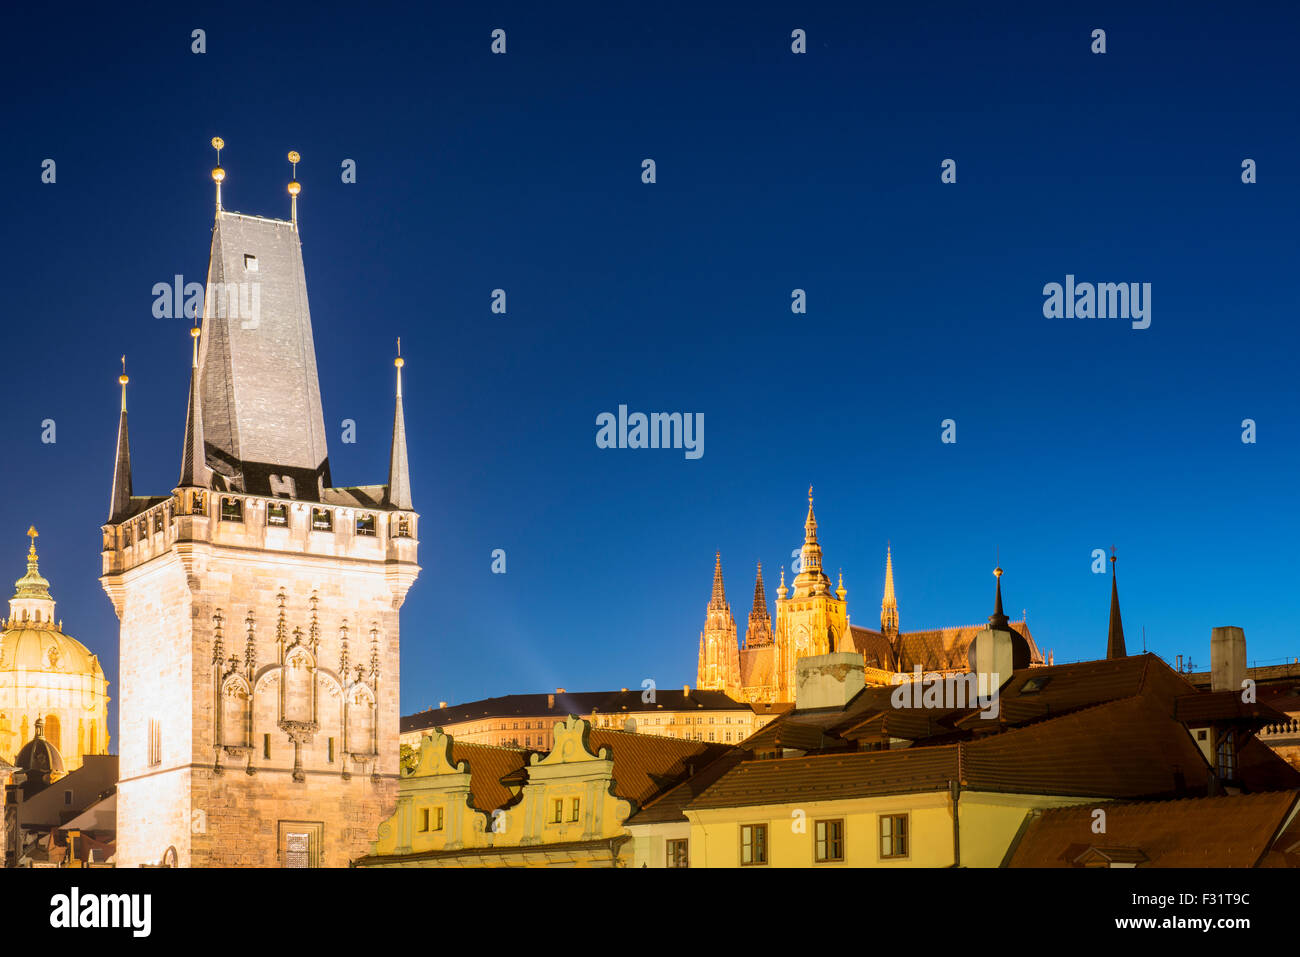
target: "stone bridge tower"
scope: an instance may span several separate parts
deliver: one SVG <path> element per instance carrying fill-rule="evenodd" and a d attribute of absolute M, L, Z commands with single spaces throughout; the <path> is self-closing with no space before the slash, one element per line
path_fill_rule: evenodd
<path fill-rule="evenodd" d="M 181 866 L 342 866 L 366 853 L 381 821 L 393 813 L 398 775 L 399 610 L 417 574 L 418 516 L 412 507 L 398 357 L 396 404 L 387 484 L 335 489 L 331 481 L 296 210 L 299 183 L 289 183 L 293 214 L 288 222 L 227 211 L 220 206 L 223 172 L 218 165 L 216 213 L 201 330 L 195 327 L 181 475 L 171 494 L 138 497 L 131 489 L 125 373 L 109 522 L 103 526 L 103 585 L 120 620 L 120 711 L 117 863 L 128 867 L 172 861 Z"/>

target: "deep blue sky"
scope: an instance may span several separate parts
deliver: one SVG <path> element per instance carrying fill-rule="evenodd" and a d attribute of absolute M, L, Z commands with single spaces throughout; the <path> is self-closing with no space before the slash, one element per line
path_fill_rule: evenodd
<path fill-rule="evenodd" d="M 6 92 L 0 194 L 5 292 L 0 569 L 17 579 L 32 521 L 66 628 L 101 655 L 116 690 L 117 622 L 99 584 L 99 526 L 108 512 L 120 353 L 128 353 L 135 491 L 166 494 L 177 480 L 190 349 L 185 321 L 152 318 L 153 283 L 204 277 L 212 222 L 211 136 L 225 137 L 226 207 L 287 218 L 287 149 L 302 152 L 300 221 L 335 483 L 383 482 L 391 421 L 393 337 L 407 355 L 406 410 L 423 571 L 402 612 L 402 710 L 510 692 L 692 683 L 716 548 L 742 632 L 757 560 L 765 562 L 769 597 L 802 536 L 806 486 L 814 484 L 828 571 L 843 568 L 853 620 L 877 624 L 886 540 L 892 540 L 903 629 L 978 622 L 991 611 L 995 548 L 1000 551 L 1007 603 L 1060 662 L 1104 654 L 1109 582 L 1090 571 L 1092 549 L 1116 544 L 1128 645 L 1206 663 L 1211 626 L 1244 625 L 1252 660 L 1297 655 L 1296 465 L 1296 16 L 1275 5 L 1033 5 L 908 4 L 892 10 L 785 3 L 731 5 L 467 4 L 399 13 L 300 4 L 278 15 L 228 2 L 193 11 L 8 12 L 0 66 Z M 1153 324 L 1043 318 L 1041 287 L 1070 273 L 1082 280 L 1152 282 Z M 635 411 L 703 412 L 706 454 L 597 449 L 595 417 L 623 403 Z M 792 288 L 808 290 L 808 315 L 791 315 Z M 507 316 L 489 312 L 491 289 L 508 291 Z M 958 184 L 940 184 L 940 161 L 958 160 Z M 1092 28 L 1107 29 L 1107 54 L 1089 53 Z M 495 27 L 507 29 L 508 54 L 488 53 Z M 940 421 L 957 420 L 958 444 L 940 444 Z M 794 27 L 808 31 L 808 54 L 789 52 Z M 507 549 L 507 574 L 491 574 L 491 549 Z M 1258 421 L 1258 445 L 1240 442 L 1244 417 Z M 1258 184 L 1240 183 L 1244 157 L 1258 161 Z M 356 445 L 339 441 L 341 419 L 358 421 Z M 207 30 L 207 54 L 189 52 L 193 28 Z M 644 157 L 657 160 L 658 183 L 639 181 Z M 57 160 L 57 184 L 39 182 L 45 157 Z M 358 183 L 339 182 L 344 158 L 357 161 Z M 57 444 L 40 443 L 44 418 L 57 420 Z"/>

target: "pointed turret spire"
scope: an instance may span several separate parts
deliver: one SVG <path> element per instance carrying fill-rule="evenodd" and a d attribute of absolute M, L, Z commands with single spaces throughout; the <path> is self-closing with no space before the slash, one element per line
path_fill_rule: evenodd
<path fill-rule="evenodd" d="M 709 609 L 726 608 L 725 591 L 720 560 L 720 550 L 715 555 L 715 569 L 713 579 L 712 590 Z"/>
<path fill-rule="evenodd" d="M 758 614 L 767 615 L 767 610 L 764 585 L 762 574 L 762 565 L 760 561 L 757 565 L 757 570 L 753 602 L 751 614 Z"/>
<path fill-rule="evenodd" d="M 1116 565 L 1116 558 L 1113 545 L 1110 561 L 1112 566 L 1112 589 L 1108 635 L 1107 659 L 1127 657 L 1117 590 Z"/>
<path fill-rule="evenodd" d="M 809 507 L 805 525 L 805 544 L 817 544 L 817 524 L 814 512 L 813 503 L 813 487 L 810 485 L 808 492 Z"/>
<path fill-rule="evenodd" d="M 208 487 L 210 473 L 206 464 L 200 400 L 200 374 L 198 352 L 200 329 L 196 324 L 191 330 L 192 344 L 192 364 L 181 472 L 178 487 Z"/>
<path fill-rule="evenodd" d="M 899 629 L 899 618 L 892 567 L 892 547 L 887 543 L 887 554 L 884 589 L 881 613 L 881 633 L 897 635 Z"/>
<path fill-rule="evenodd" d="M 813 506 L 813 490 L 811 485 L 808 492 L 809 507 L 805 525 L 805 541 L 801 550 L 799 571 L 793 583 L 795 597 L 807 597 L 813 595 L 829 594 L 831 590 L 831 582 L 822 571 L 822 550 L 817 537 L 817 523 Z"/>
<path fill-rule="evenodd" d="M 773 641 L 771 619 L 767 609 L 761 562 L 758 563 L 753 602 L 748 621 L 745 639 L 745 648 L 768 644 Z"/>
<path fill-rule="evenodd" d="M 132 493 L 131 466 L 130 459 L 126 400 L 126 386 L 129 380 L 125 372 L 125 356 L 122 356 L 122 373 L 119 378 L 121 389 L 121 405 L 114 474 L 110 505 L 109 522 L 114 523 L 129 515 Z"/>
<path fill-rule="evenodd" d="M 388 487 L 388 503 L 392 508 L 407 510 L 414 508 L 412 504 L 402 396 L 402 371 L 404 360 L 400 354 L 400 337 L 397 341 L 397 356 L 394 361 L 397 372 L 396 397 L 390 460 Z"/>
<path fill-rule="evenodd" d="M 988 620 L 990 628 L 996 628 L 1009 631 L 1009 621 L 1003 610 L 1003 605 L 1000 582 L 1004 570 L 1000 567 L 995 567 L 994 574 L 997 581 L 995 603 L 995 610 Z"/>

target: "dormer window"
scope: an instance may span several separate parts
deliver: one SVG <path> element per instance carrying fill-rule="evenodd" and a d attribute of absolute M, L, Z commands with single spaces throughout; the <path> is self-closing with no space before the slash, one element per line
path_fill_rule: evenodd
<path fill-rule="evenodd" d="M 1020 690 L 1020 694 L 1024 695 L 1029 694 L 1035 694 L 1043 690 L 1050 680 L 1050 676 L 1037 676 L 1029 679 L 1023 684 Z"/>
<path fill-rule="evenodd" d="M 244 267 L 247 272 L 255 272 L 259 270 L 258 260 L 255 254 L 244 254 Z"/>
<path fill-rule="evenodd" d="M 270 526 L 287 527 L 288 523 L 288 512 L 286 504 L 269 503 L 267 511 L 267 524 Z"/>
<path fill-rule="evenodd" d="M 332 532 L 333 528 L 332 521 L 333 517 L 333 513 L 327 509 L 319 508 L 313 508 L 312 513 L 311 526 L 313 530 L 320 531 Z"/>
<path fill-rule="evenodd" d="M 220 511 L 220 520 L 224 522 L 243 522 L 242 507 L 242 500 L 223 497 L 221 500 Z"/>
<path fill-rule="evenodd" d="M 359 536 L 374 536 L 376 532 L 375 516 L 372 514 L 367 514 L 358 517 L 356 521 L 356 534 Z"/>

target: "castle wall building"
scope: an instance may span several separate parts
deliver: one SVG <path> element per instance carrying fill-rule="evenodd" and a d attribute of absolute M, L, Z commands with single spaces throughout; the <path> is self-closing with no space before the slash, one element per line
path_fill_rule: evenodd
<path fill-rule="evenodd" d="M 107 717 L 107 683 L 99 658 L 73 637 L 64 633 L 62 621 L 55 618 L 55 602 L 49 590 L 49 582 L 40 574 L 35 542 L 38 532 L 32 527 L 26 574 L 15 583 L 16 589 L 0 634 L 0 758 L 13 762 L 18 751 L 33 739 L 38 722 L 42 725 L 43 737 L 61 757 L 62 771 L 70 772 L 80 768 L 86 755 L 106 755 L 109 744 Z"/>
<path fill-rule="evenodd" d="M 793 702 L 798 660 L 848 650 L 862 655 L 868 684 L 888 684 L 897 673 L 910 676 L 916 666 L 927 672 L 967 672 L 970 648 L 982 624 L 909 632 L 900 631 L 891 552 L 887 550 L 884 591 L 879 631 L 851 624 L 842 573 L 837 585 L 825 574 L 811 487 L 798 573 L 788 589 L 783 568 L 777 592 L 775 626 L 768 614 L 761 563 L 756 576 L 754 598 L 743 645 L 737 648 L 736 628 L 724 590 L 720 554 L 716 555 L 712 594 L 706 610 L 706 627 L 701 634 L 697 682 L 700 689 L 723 691 L 739 700 L 756 703 Z M 1024 620 L 1008 623 L 1028 644 L 1031 665 L 1045 664 Z"/>
<path fill-rule="evenodd" d="M 558 722 L 573 716 L 584 718 L 596 729 L 630 731 L 645 735 L 736 745 L 784 712 L 784 707 L 739 702 L 721 692 L 687 688 L 654 690 L 653 696 L 639 688 L 605 692 L 568 692 L 561 688 L 552 693 L 514 694 L 422 711 L 401 718 L 401 744 L 417 749 L 426 735 L 439 729 L 462 743 L 541 750 L 549 750 L 553 745 L 552 733 Z"/>
<path fill-rule="evenodd" d="M 417 574 L 418 516 L 412 507 L 401 391 L 400 357 L 388 483 L 339 489 L 331 481 L 296 208 L 298 183 L 290 183 L 294 215 L 287 221 L 229 212 L 221 206 L 220 166 L 202 329 L 195 329 L 180 479 L 168 495 L 133 495 L 124 375 L 116 463 L 108 521 L 103 527 L 103 585 L 120 620 L 120 779 L 118 795 L 117 864 L 128 867 L 169 861 L 181 866 L 342 866 L 367 850 L 379 822 L 393 812 L 398 771 L 399 610 Z M 223 291 L 255 289 L 260 307 L 251 314 Z"/>

